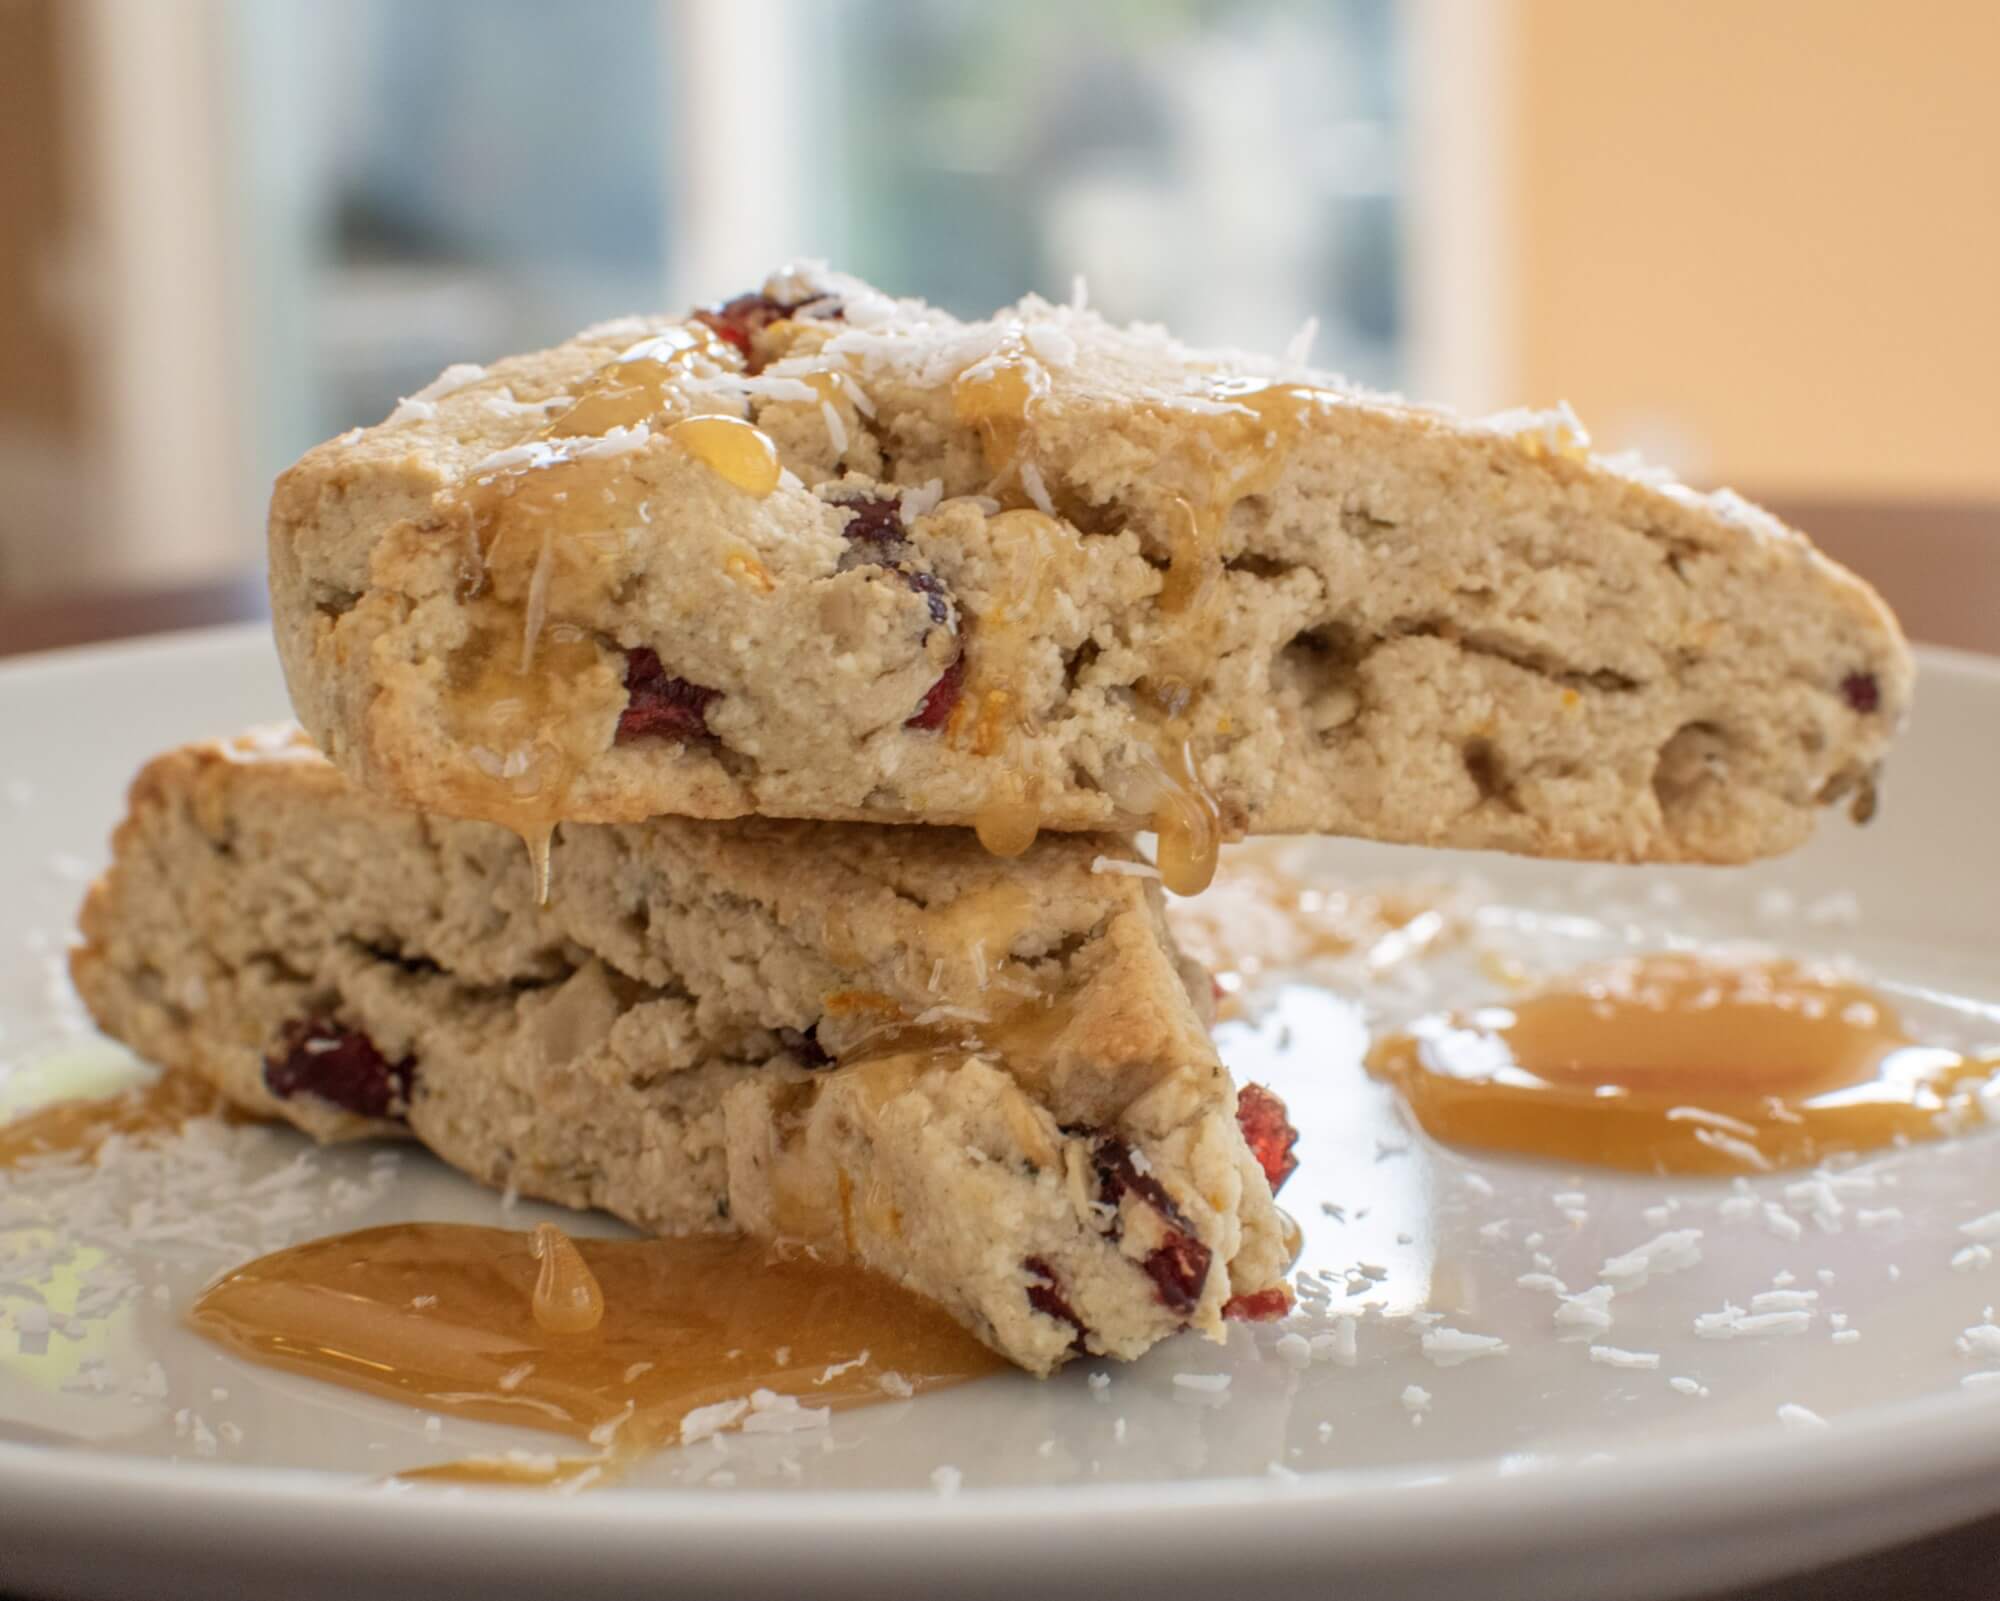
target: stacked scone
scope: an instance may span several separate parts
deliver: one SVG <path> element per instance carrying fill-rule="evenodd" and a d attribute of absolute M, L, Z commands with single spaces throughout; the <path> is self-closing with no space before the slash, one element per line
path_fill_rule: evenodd
<path fill-rule="evenodd" d="M 1591 457 L 1565 417 L 1469 424 L 1241 355 L 1205 353 L 1034 299 L 975 324 L 804 268 L 710 312 L 601 326 L 554 350 L 448 373 L 381 424 L 318 447 L 279 481 L 271 514 L 271 572 L 278 645 L 305 730 L 170 754 L 142 774 L 75 962 L 80 989 L 108 1030 L 323 1139 L 405 1130 L 482 1180 L 669 1231 L 746 1229 L 853 1256 L 943 1303 L 1002 1354 L 1039 1373 L 1082 1351 L 1130 1358 L 1175 1330 L 1284 1311 L 1285 1227 L 1271 1197 L 1293 1160 L 1282 1106 L 1229 1080 L 1203 1027 L 1209 987 L 1173 950 L 1159 888 L 1202 889 L 1225 837 L 1302 830 L 1616 860 L 1739 861 L 1798 843 L 1818 805 L 1849 795 L 1863 815 L 1912 680 L 1897 628 L 1872 591 L 1763 513 Z"/>

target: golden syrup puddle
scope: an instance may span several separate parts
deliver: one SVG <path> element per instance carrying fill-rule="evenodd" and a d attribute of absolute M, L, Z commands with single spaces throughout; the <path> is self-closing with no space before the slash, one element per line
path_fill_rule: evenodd
<path fill-rule="evenodd" d="M 444 811 L 507 825 L 528 843 L 539 893 L 546 900 L 550 840 L 580 773 L 609 745 L 624 699 L 623 656 L 563 617 L 594 611 L 650 511 L 650 486 L 630 468 L 655 427 L 683 404 L 675 386 L 698 361 L 720 367 L 741 366 L 734 349 L 698 323 L 670 328 L 602 367 L 580 384 L 570 408 L 440 497 L 440 513 L 468 539 L 471 581 L 462 601 L 471 621 L 468 638 L 447 660 L 443 695 L 450 740 L 471 757 L 427 802 Z M 760 498 L 773 492 L 782 476 L 776 448 L 766 435 L 740 418 L 716 415 L 680 418 L 659 433 L 742 493 Z"/>
<path fill-rule="evenodd" d="M 1507 1004 L 1438 1019 L 1380 1041 L 1369 1054 L 1369 1070 L 1395 1087 L 1422 1128 L 1442 1141 L 1564 1161 L 1674 1174 L 1732 1174 L 1811 1165 L 1831 1155 L 1937 1138 L 1984 1122 L 1978 1091 L 2000 1068 L 2000 1057 L 1973 1058 L 1915 1042 L 1885 998 L 1858 984 L 1786 961 L 1743 964 L 1665 953 L 1608 964 Z"/>
<path fill-rule="evenodd" d="M 189 1313 L 195 1330 L 250 1360 L 454 1417 L 537 1428 L 588 1442 L 599 1454 L 588 1458 L 479 1458 L 411 1470 L 400 1478 L 543 1486 L 595 1481 L 640 1454 L 677 1441 L 691 1412 L 768 1391 L 812 1408 L 845 1409 L 961 1383 L 1001 1370 L 1005 1364 L 935 1306 L 859 1266 L 827 1263 L 806 1252 L 743 1237 L 573 1241 L 548 1225 L 534 1235 L 466 1225 L 408 1223 L 315 1240 L 259 1259 L 220 1279 Z M 543 1286 L 553 1262 L 574 1253 L 572 1266 L 596 1286 L 597 1319 L 587 1327 L 550 1327 Z"/>
<path fill-rule="evenodd" d="M 214 1115 L 247 1122 L 247 1116 L 229 1107 L 207 1082 L 190 1073 L 166 1071 L 148 1083 L 113 1096 L 58 1101 L 0 1125 L 0 1169 L 45 1157 L 66 1156 L 88 1159 L 111 1137 L 142 1138 L 172 1135 L 190 1120 Z"/>
<path fill-rule="evenodd" d="M 1222 530 L 1233 506 L 1275 486 L 1290 447 L 1319 392 L 1297 386 L 1215 381 L 1205 397 L 1232 405 L 1228 412 L 1174 415 L 1175 426 L 1196 436 L 1198 488 L 1170 497 L 1169 561 L 1158 596 L 1163 633 L 1139 689 L 1151 720 L 1150 751 L 1134 783 L 1129 810 L 1157 835 L 1161 880 L 1178 895 L 1195 896 L 1210 885 L 1225 831 L 1221 812 L 1201 773 L 1202 746 L 1227 728 L 1205 725 L 1200 702 L 1225 642 Z M 1036 410 L 1050 390 L 1050 379 L 1017 329 L 1005 335 L 996 350 L 960 374 L 951 392 L 954 419 L 978 430 L 995 490 L 1030 470 L 1021 453 Z M 1002 756 L 1015 736 L 1034 732 L 1023 706 L 1018 663 L 1026 639 L 1011 640 L 1007 616 L 1032 620 L 1041 613 L 1037 584 L 1014 587 L 993 616 L 981 616 L 962 718 L 954 716 L 953 729 L 975 754 Z M 974 822 L 983 844 L 999 855 L 1017 855 L 1032 843 L 1041 817 L 1034 783 L 1016 770 L 1003 766 Z M 1023 516 L 1048 517 L 1015 510 L 994 519 Z"/>

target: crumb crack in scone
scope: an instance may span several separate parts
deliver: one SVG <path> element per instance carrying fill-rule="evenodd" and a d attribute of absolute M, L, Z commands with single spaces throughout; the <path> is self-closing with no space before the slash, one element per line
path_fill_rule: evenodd
<path fill-rule="evenodd" d="M 302 742 L 270 738 L 176 751 L 138 777 L 109 872 L 88 898 L 72 971 L 98 1022 L 153 1061 L 201 1074 L 247 1111 L 286 1119 L 320 1139 L 408 1134 L 487 1184 L 575 1206 L 599 1207 L 657 1232 L 742 1228 L 857 1257 L 940 1302 L 1016 1363 L 1044 1373 L 1079 1351 L 1130 1358 L 1184 1326 L 1217 1336 L 1225 1306 L 1281 1286 L 1285 1248 L 1268 1173 L 1167 932 L 1157 884 L 1091 866 L 1132 857 L 1125 841 L 1087 836 L 1044 840 L 1021 862 L 997 862 L 963 832 L 752 820 L 565 827 L 556 845 L 561 892 L 541 905 L 518 843 L 500 829 L 408 812 L 351 785 Z"/>

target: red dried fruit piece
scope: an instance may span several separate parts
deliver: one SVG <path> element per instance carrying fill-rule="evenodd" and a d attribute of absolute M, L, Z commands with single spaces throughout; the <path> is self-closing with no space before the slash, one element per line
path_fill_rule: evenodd
<path fill-rule="evenodd" d="M 775 1031 L 781 1044 L 807 1069 L 816 1070 L 833 1066 L 836 1059 L 818 1042 L 816 1022 L 803 1031 L 782 1027 Z"/>
<path fill-rule="evenodd" d="M 917 558 L 908 541 L 898 498 L 865 495 L 833 502 L 851 513 L 842 530 L 851 545 L 837 566 L 842 572 L 867 565 L 895 572 L 912 591 L 924 596 L 932 624 L 956 631 L 951 593 L 937 575 L 915 564 Z M 962 696 L 966 662 L 961 651 L 927 692 L 905 727 L 932 732 L 946 724 Z"/>
<path fill-rule="evenodd" d="M 1881 695 L 1879 683 L 1874 674 L 1869 672 L 1858 671 L 1847 674 L 1841 682 L 1841 692 L 1848 705 L 1856 712 L 1865 714 L 1875 712 L 1880 707 Z"/>
<path fill-rule="evenodd" d="M 616 728 L 615 742 L 620 744 L 647 737 L 669 737 L 683 740 L 710 737 L 705 715 L 709 704 L 720 697 L 721 692 L 666 673 L 655 650 L 639 646 L 627 652 L 625 683 L 629 699 Z"/>
<path fill-rule="evenodd" d="M 1087 1328 L 1063 1294 L 1059 1277 L 1047 1261 L 1037 1255 L 1023 1259 L 1022 1268 L 1041 1282 L 1030 1284 L 1026 1290 L 1026 1299 L 1035 1310 L 1070 1325 L 1075 1332 L 1070 1348 L 1079 1353 L 1085 1352 Z"/>
<path fill-rule="evenodd" d="M 1246 1083 L 1239 1092 L 1236 1116 L 1245 1140 L 1267 1178 L 1274 1195 L 1299 1165 L 1292 1151 L 1299 1136 L 1297 1128 L 1289 1123 L 1287 1109 L 1281 1099 L 1259 1085 Z"/>
<path fill-rule="evenodd" d="M 1224 1304 L 1223 1317 L 1230 1319 L 1249 1322 L 1273 1321 L 1286 1315 L 1292 1306 L 1290 1292 L 1282 1285 L 1232 1297 Z"/>
<path fill-rule="evenodd" d="M 280 1100 L 306 1093 L 364 1118 L 402 1120 L 415 1067 L 413 1056 L 390 1064 L 365 1034 L 322 1016 L 289 1021 L 280 1032 L 275 1051 L 266 1055 L 263 1076 L 266 1085 Z"/>
<path fill-rule="evenodd" d="M 900 499 L 892 497 L 864 496 L 834 502 L 851 513 L 841 532 L 850 540 L 901 543 L 907 536 L 902 516 Z"/>
<path fill-rule="evenodd" d="M 763 294 L 754 292 L 737 296 L 717 306 L 702 308 L 693 313 L 693 319 L 702 323 L 738 350 L 748 362 L 752 360 L 754 335 L 771 324 L 791 317 L 804 306 L 812 305 L 816 319 L 839 320 L 844 315 L 840 303 L 829 298 L 816 301 L 783 302 Z"/>
<path fill-rule="evenodd" d="M 1198 1305 L 1212 1259 L 1212 1251 L 1206 1244 L 1189 1234 L 1175 1230 L 1168 1233 L 1163 1243 L 1148 1254 L 1141 1265 L 1154 1283 L 1160 1302 L 1177 1314 L 1189 1314 Z"/>
<path fill-rule="evenodd" d="M 905 727 L 927 731 L 934 731 L 946 725 L 962 697 L 966 666 L 962 652 L 951 663 L 940 677 L 926 693 L 917 710 L 905 723 Z"/>
<path fill-rule="evenodd" d="M 1166 1226 L 1166 1238 L 1145 1257 L 1141 1267 L 1153 1279 L 1160 1301 L 1175 1313 L 1187 1314 L 1198 1304 L 1209 1273 L 1213 1254 L 1159 1180 L 1137 1169 L 1130 1147 L 1116 1138 L 1106 1137 L 1097 1142 L 1093 1154 L 1102 1200 L 1114 1209 L 1128 1192 L 1155 1209 Z M 1114 1241 L 1122 1236 L 1122 1220 L 1115 1220 L 1109 1232 Z"/>

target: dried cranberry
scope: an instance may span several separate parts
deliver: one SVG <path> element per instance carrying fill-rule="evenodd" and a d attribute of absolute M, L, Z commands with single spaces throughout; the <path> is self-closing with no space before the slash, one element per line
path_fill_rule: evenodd
<path fill-rule="evenodd" d="M 692 316 L 736 348 L 747 361 L 752 360 L 754 335 L 771 324 L 789 318 L 804 305 L 813 304 L 816 318 L 838 321 L 844 314 L 839 302 L 829 299 L 812 302 L 783 302 L 761 293 L 754 292 L 737 296 L 717 306 L 697 310 Z"/>
<path fill-rule="evenodd" d="M 627 652 L 625 683 L 629 698 L 617 725 L 615 743 L 624 743 L 645 737 L 660 736 L 684 740 L 710 736 L 706 721 L 707 708 L 722 692 L 665 673 L 656 651 L 641 646 Z"/>
<path fill-rule="evenodd" d="M 1879 683 L 1873 672 L 1856 671 L 1846 675 L 1841 682 L 1841 692 L 1848 705 L 1856 712 L 1865 714 L 1875 712 L 1880 707 L 1881 695 Z"/>
<path fill-rule="evenodd" d="M 1106 1204 L 1115 1208 L 1128 1192 L 1153 1208 L 1166 1226 L 1165 1239 L 1146 1256 L 1141 1266 L 1154 1282 L 1160 1301 L 1175 1313 L 1188 1313 L 1198 1304 L 1212 1261 L 1212 1249 L 1198 1238 L 1193 1226 L 1158 1179 L 1138 1170 L 1128 1145 L 1108 1136 L 1098 1141 L 1093 1154 L 1101 1196 Z M 1122 1222 L 1115 1222 L 1110 1232 L 1114 1240 L 1122 1235 Z"/>
<path fill-rule="evenodd" d="M 965 658 L 961 652 L 926 693 L 917 710 L 904 724 L 909 728 L 931 731 L 941 728 L 947 723 L 962 697 L 966 667 Z"/>
<path fill-rule="evenodd" d="M 1282 1100 L 1258 1084 L 1245 1084 L 1239 1092 L 1236 1116 L 1245 1140 L 1267 1178 L 1274 1195 L 1299 1165 L 1292 1150 L 1299 1136 L 1297 1128 L 1289 1123 L 1287 1110 Z"/>
<path fill-rule="evenodd" d="M 1199 1302 L 1212 1259 L 1211 1248 L 1190 1234 L 1175 1229 L 1169 1232 L 1162 1243 L 1147 1255 L 1142 1266 L 1154 1283 L 1159 1300 L 1172 1311 L 1179 1314 L 1191 1313 Z"/>
<path fill-rule="evenodd" d="M 957 631 L 950 589 L 932 572 L 916 564 L 916 556 L 907 538 L 898 498 L 862 495 L 834 503 L 851 513 L 842 531 L 851 544 L 838 563 L 840 572 L 870 566 L 895 573 L 910 590 L 924 597 L 932 625 Z M 963 652 L 955 656 L 904 726 L 929 731 L 944 727 L 961 698 L 965 673 Z"/>
<path fill-rule="evenodd" d="M 864 496 L 835 502 L 852 514 L 841 531 L 849 540 L 902 543 L 906 536 L 900 501 L 897 497 Z"/>
<path fill-rule="evenodd" d="M 322 1016 L 289 1021 L 280 1032 L 276 1049 L 265 1057 L 263 1079 L 272 1094 L 283 1100 L 306 1093 L 364 1118 L 402 1120 L 415 1066 L 412 1056 L 392 1064 L 385 1059 L 366 1034 Z"/>
<path fill-rule="evenodd" d="M 1223 1317 L 1248 1322 L 1272 1321 L 1287 1315 L 1291 1306 L 1291 1296 L 1282 1285 L 1232 1297 L 1224 1304 Z"/>
<path fill-rule="evenodd" d="M 1080 1353 L 1086 1350 L 1085 1340 L 1087 1329 L 1062 1292 L 1059 1276 L 1041 1256 L 1031 1256 L 1024 1259 L 1022 1267 L 1039 1281 L 1028 1286 L 1025 1294 L 1030 1306 L 1043 1314 L 1069 1324 L 1075 1332 L 1070 1349 Z"/>
<path fill-rule="evenodd" d="M 816 1070 L 832 1066 L 835 1060 L 818 1041 L 816 1023 L 802 1031 L 783 1027 L 776 1030 L 780 1043 L 807 1069 Z"/>

